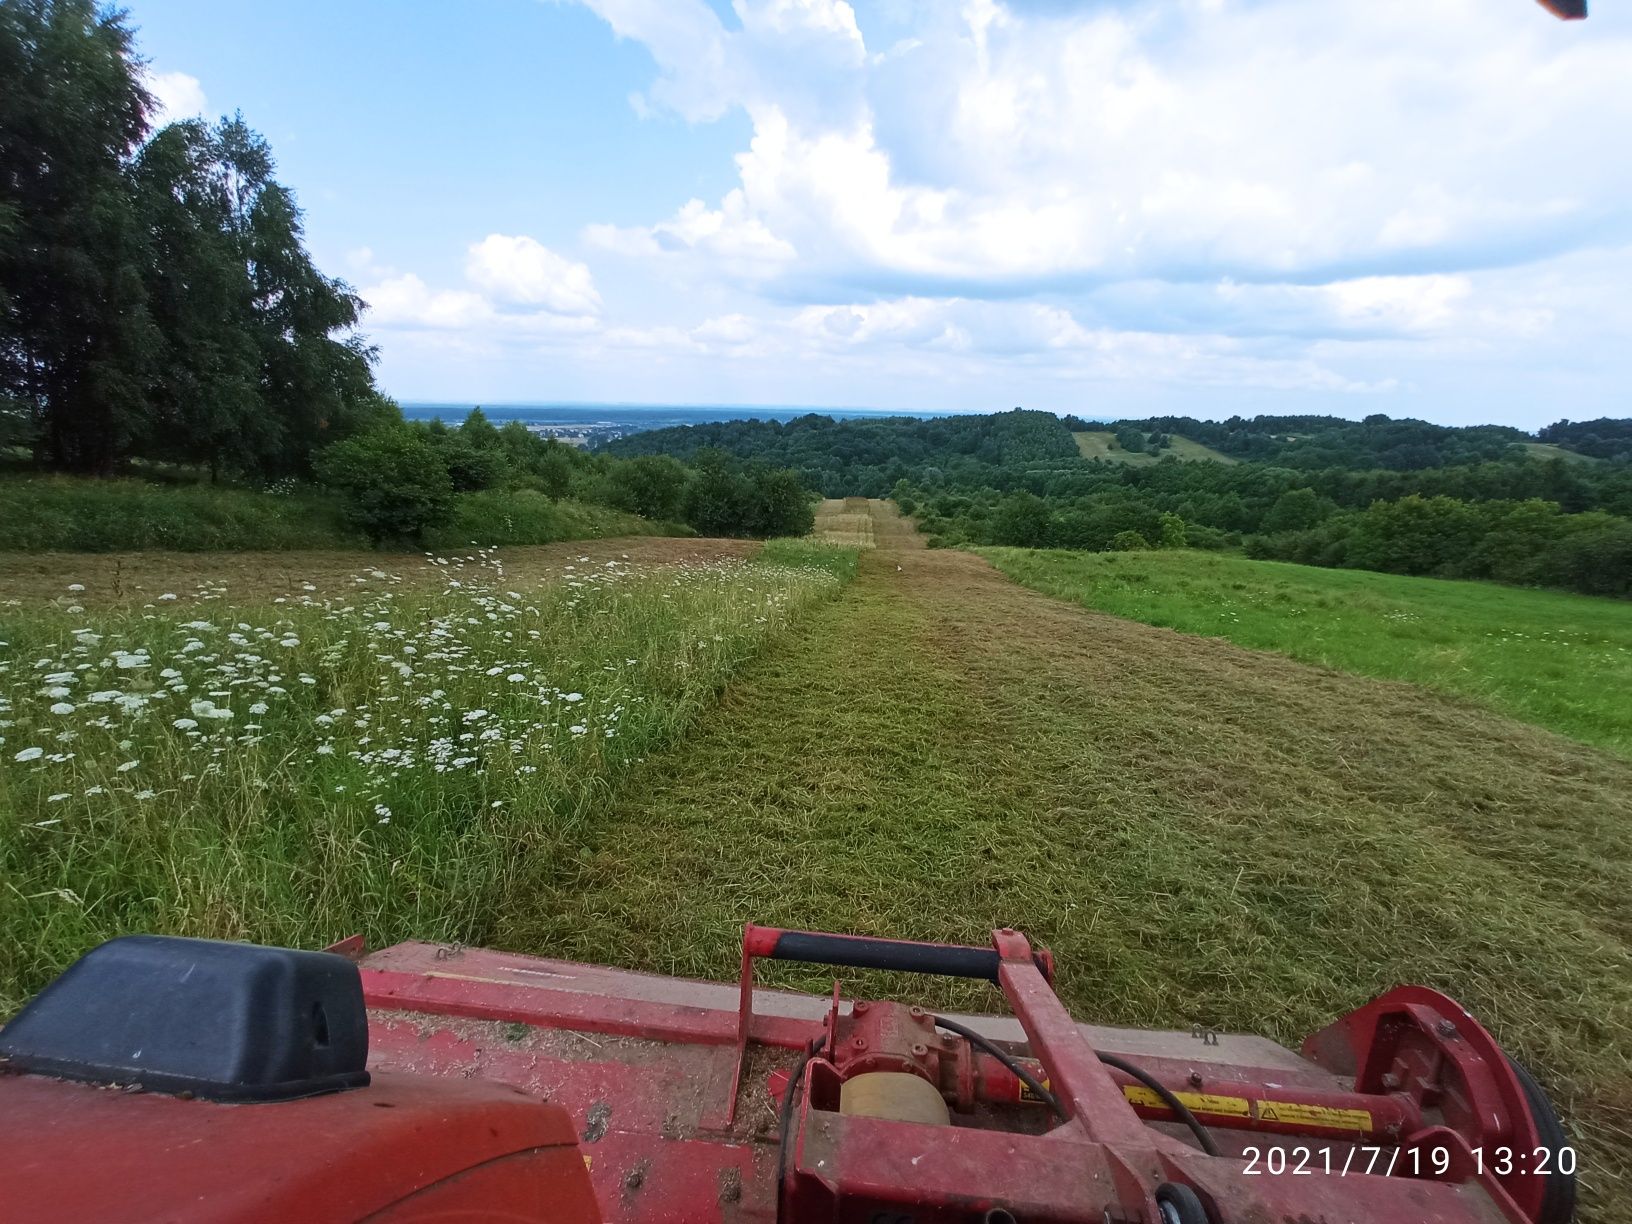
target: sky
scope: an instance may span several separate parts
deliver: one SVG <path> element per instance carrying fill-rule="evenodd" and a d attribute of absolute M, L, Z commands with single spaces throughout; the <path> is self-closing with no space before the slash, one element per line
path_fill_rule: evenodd
<path fill-rule="evenodd" d="M 1632 7 L 1601 0 L 1589 21 L 1560 22 L 1531 0 L 608 0 L 127 0 L 153 90 L 167 116 L 241 114 L 267 137 L 306 214 L 308 244 L 320 266 L 359 291 L 383 389 L 403 401 L 785 404 L 960 411 L 1029 407 L 1099 417 L 1312 413 L 1520 425 L 1632 413 Z"/>

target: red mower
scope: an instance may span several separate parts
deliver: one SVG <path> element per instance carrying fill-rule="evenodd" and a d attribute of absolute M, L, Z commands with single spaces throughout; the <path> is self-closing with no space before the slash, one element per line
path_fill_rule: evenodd
<path fill-rule="evenodd" d="M 0 1032 L 0 1221 L 290 1221 L 835 1224 L 1562 1224 L 1574 1213 L 1574 1155 L 1543 1092 L 1462 1007 L 1429 988 L 1396 988 L 1308 1038 L 1297 1055 L 1259 1036 L 1105 1028 L 1075 1022 L 1053 992 L 1054 960 L 1014 930 L 995 931 L 990 947 L 951 946 L 747 927 L 737 986 L 681 980 L 482 950 L 408 943 L 365 956 L 360 938 L 319 953 L 147 935 L 112 940 L 80 959 Z M 940 1016 L 917 1006 L 755 989 L 758 958 L 979 979 L 996 984 L 1012 1016 Z"/>

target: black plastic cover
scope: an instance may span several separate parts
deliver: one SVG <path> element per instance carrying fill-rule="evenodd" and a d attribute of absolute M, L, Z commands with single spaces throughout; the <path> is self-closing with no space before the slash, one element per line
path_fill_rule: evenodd
<path fill-rule="evenodd" d="M 359 972 L 352 962 L 333 954 L 207 940 L 138 935 L 113 939 L 86 954 L 46 988 L 0 1032 L 0 1055 L 13 1069 L 80 1081 L 127 1085 L 221 1101 L 269 1101 L 321 1094 L 367 1084 L 368 1025 Z"/>

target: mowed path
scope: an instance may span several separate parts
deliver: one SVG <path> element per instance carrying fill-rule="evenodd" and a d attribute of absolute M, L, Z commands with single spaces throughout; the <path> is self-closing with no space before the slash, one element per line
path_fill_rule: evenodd
<path fill-rule="evenodd" d="M 1352 677 L 1087 611 L 1017 587 L 970 553 L 927 550 L 891 507 L 873 503 L 875 541 L 853 586 L 733 682 L 717 710 L 689 740 L 637 767 L 590 826 L 581 857 L 534 878 L 497 935 L 506 946 L 729 980 L 743 921 L 937 940 L 984 942 L 993 926 L 1016 925 L 1055 949 L 1064 998 L 1083 1019 L 1169 1027 L 1200 1023 L 1295 1039 L 1394 983 L 1416 980 L 1454 993 L 1534 1066 L 1576 1122 L 1594 1220 L 1611 1220 L 1632 1179 L 1632 765 L 1550 734 L 1405 686 Z"/>

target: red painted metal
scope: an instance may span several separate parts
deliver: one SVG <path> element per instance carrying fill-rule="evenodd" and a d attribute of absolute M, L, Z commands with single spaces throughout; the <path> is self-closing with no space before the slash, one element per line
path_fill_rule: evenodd
<path fill-rule="evenodd" d="M 129 1224 L 164 1221 L 347 1222 L 367 1217 L 400 1221 L 427 1219 L 451 1196 L 473 1218 L 547 1218 L 567 1224 L 594 1224 L 600 1217 L 567 1112 L 503 1084 L 381 1074 L 368 1087 L 299 1101 L 260 1105 L 223 1105 L 25 1076 L 0 1078 L 0 1150 L 7 1152 L 7 1176 L 0 1190 L 0 1219 L 45 1224 L 119 1221 Z"/>
<path fill-rule="evenodd" d="M 1192 1186 L 1219 1223 L 1291 1219 L 1480 1224 L 1535 1222 L 1542 1207 L 1540 1178 L 1497 1177 L 1474 1162 L 1473 1147 L 1538 1140 L 1523 1089 L 1492 1038 L 1448 998 L 1413 987 L 1389 993 L 1309 1038 L 1302 1057 L 1255 1037 L 1096 1028 L 1075 1023 L 1051 989 L 1052 959 L 1011 930 L 995 932 L 990 950 L 827 937 L 750 926 L 736 984 L 694 982 L 483 950 L 407 944 L 364 956 L 360 941 L 340 948 L 358 959 L 370 1016 L 371 1088 L 275 1105 L 220 1106 L 0 1074 L 0 1137 L 13 1173 L 0 1191 L 0 1218 L 169 1220 L 410 1219 L 434 1209 L 462 1219 L 558 1220 L 565 1224 L 771 1224 L 779 1212 L 788 1224 L 879 1220 L 971 1224 L 995 1206 L 1022 1220 L 1158 1224 L 1157 1188 L 1167 1181 Z M 997 1060 L 934 1026 L 931 1014 L 903 1003 L 814 997 L 753 988 L 753 960 L 815 947 L 834 964 L 848 957 L 914 960 L 994 978 L 1014 1018 L 958 1017 L 1043 1072 L 1067 1119 L 1023 1101 L 1015 1077 Z M 838 1113 L 845 1078 L 872 1071 L 906 1071 L 939 1086 L 954 1124 L 934 1126 Z M 1247 1149 L 1324 1151 L 1337 1163 L 1378 1149 L 1394 1156 L 1394 1173 L 1252 1174 Z M 1222 1153 L 1208 1157 L 1145 1086 L 1098 1061 L 1100 1049 L 1129 1059 L 1183 1098 L 1209 1127 Z M 797 1082 L 787 1151 L 779 1148 L 779 1109 L 802 1051 L 824 1042 Z M 1452 1164 L 1441 1177 L 1408 1158 L 1437 1146 Z"/>

